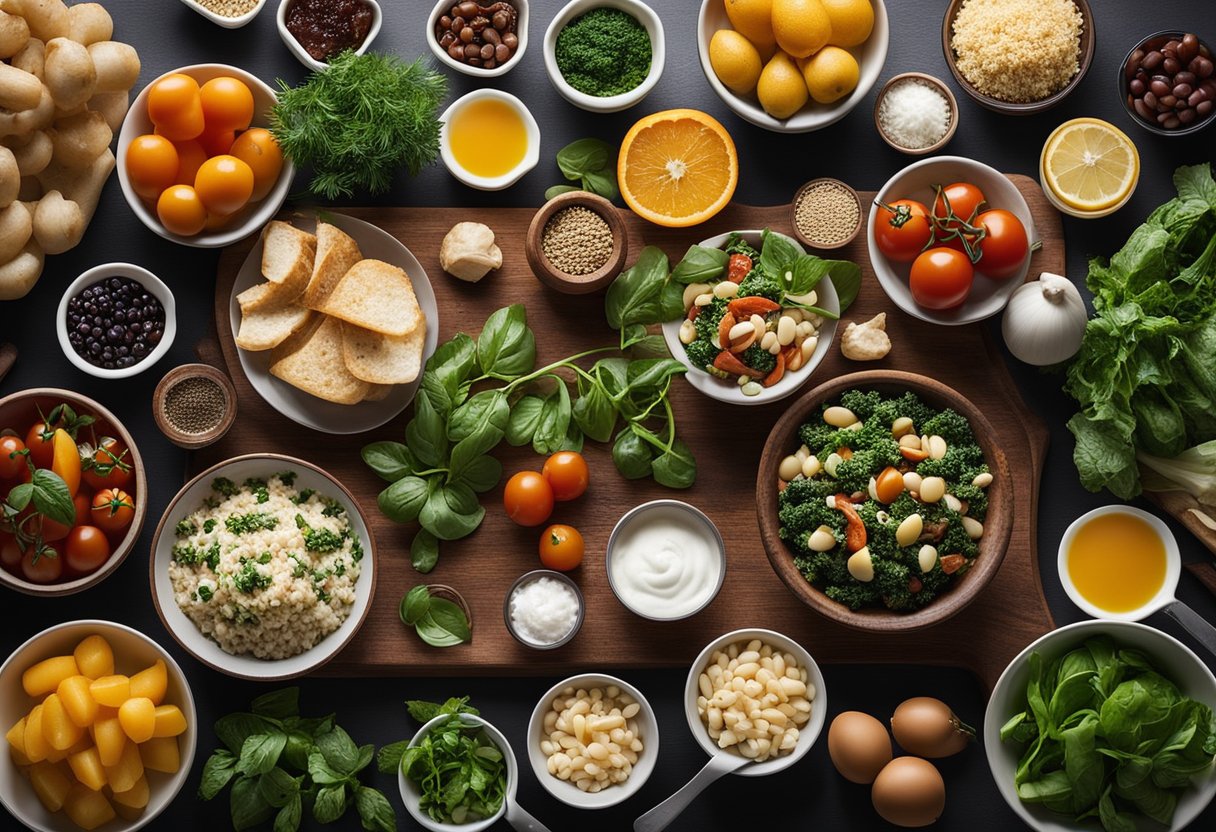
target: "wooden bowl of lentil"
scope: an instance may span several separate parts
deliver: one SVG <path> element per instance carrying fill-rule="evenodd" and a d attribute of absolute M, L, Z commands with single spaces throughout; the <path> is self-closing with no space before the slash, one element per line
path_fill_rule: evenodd
<path fill-rule="evenodd" d="M 926 155 L 936 152 L 942 148 L 953 138 L 959 123 L 959 111 L 956 98 L 946 83 L 933 76 L 919 72 L 904 72 L 891 77 L 880 90 L 875 100 L 874 113 L 875 126 L 880 136 L 894 149 L 909 155 Z M 893 91 L 902 92 L 905 85 L 925 85 L 930 91 L 936 91 L 945 100 L 948 116 L 945 132 L 936 140 L 926 145 L 915 147 L 903 144 L 885 128 L 883 119 L 884 101 L 895 107 L 894 99 L 888 99 L 888 94 Z M 922 115 L 924 111 L 918 107 L 915 115 Z M 933 95 L 929 95 L 927 100 L 934 101 Z"/>
<path fill-rule="evenodd" d="M 153 399 L 153 417 L 160 431 L 174 444 L 188 450 L 198 449 L 214 443 L 226 434 L 234 422 L 237 410 L 237 398 L 234 387 L 226 375 L 209 364 L 195 363 L 176 367 L 164 376 L 155 389 Z"/>
<path fill-rule="evenodd" d="M 854 240 L 862 227 L 864 213 L 857 192 L 844 182 L 833 178 L 817 178 L 806 183 L 797 191 L 791 205 L 791 225 L 797 238 L 804 244 L 817 250 L 829 250 L 841 248 Z"/>
<path fill-rule="evenodd" d="M 621 273 L 627 256 L 627 237 L 624 223 L 617 210 L 608 200 L 587 192 L 577 191 L 564 193 L 547 202 L 535 215 L 529 227 L 525 242 L 525 254 L 535 276 L 552 289 L 568 294 L 586 294 L 602 289 Z"/>
<path fill-rule="evenodd" d="M 995 112 L 1014 115 L 1027 115 L 1043 112 L 1061 102 L 1080 84 L 1092 63 L 1096 39 L 1092 12 L 1087 0 L 1052 0 L 1045 2 L 998 0 L 951 0 L 945 12 L 942 28 L 942 44 L 946 63 L 959 86 L 980 105 Z M 995 62 L 988 55 L 975 60 L 986 66 L 995 64 L 998 69 L 989 71 L 1004 85 L 1016 84 L 1019 78 L 1024 83 L 1050 83 L 1051 64 L 1040 63 L 1045 59 L 1050 60 L 1050 46 L 1041 38 L 1033 43 L 1002 41 L 987 31 L 983 17 L 996 23 L 992 15 L 1007 14 L 1015 16 L 1030 9 L 1038 17 L 1049 14 L 1052 20 L 1067 25 L 1068 5 L 1073 5 L 1082 18 L 1077 39 L 1076 70 L 1066 82 L 1047 94 L 1018 101 L 1008 97 L 997 97 L 1000 91 L 984 79 L 969 77 L 967 73 L 968 59 L 961 59 L 954 45 L 956 19 L 963 7 L 973 2 L 977 4 L 973 35 L 985 49 L 1002 50 Z M 964 17 L 964 29 L 972 29 L 971 15 Z"/>

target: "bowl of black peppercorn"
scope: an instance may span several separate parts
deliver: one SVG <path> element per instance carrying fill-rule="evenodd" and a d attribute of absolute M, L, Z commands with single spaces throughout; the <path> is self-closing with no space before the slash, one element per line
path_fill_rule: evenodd
<path fill-rule="evenodd" d="M 175 303 L 172 293 L 162 281 L 149 271 L 128 263 L 111 263 L 98 266 L 85 272 L 69 285 L 59 304 L 56 326 L 61 348 L 70 362 L 84 372 L 100 378 L 115 379 L 133 376 L 152 366 L 169 350 L 176 332 Z"/>

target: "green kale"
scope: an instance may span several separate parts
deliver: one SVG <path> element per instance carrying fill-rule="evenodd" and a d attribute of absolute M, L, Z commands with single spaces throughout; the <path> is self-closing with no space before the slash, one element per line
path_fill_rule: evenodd
<path fill-rule="evenodd" d="M 762 269 L 755 268 L 740 282 L 738 297 L 756 296 L 762 297 L 777 303 L 781 303 L 785 295 L 785 291 L 781 284 L 766 274 Z"/>
<path fill-rule="evenodd" d="M 729 299 L 716 298 L 703 308 L 694 321 L 694 325 L 698 338 L 716 345 L 718 341 L 718 331 L 721 320 L 728 310 Z"/>
<path fill-rule="evenodd" d="M 210 518 L 204 521 L 203 529 L 204 533 L 208 534 L 212 532 L 217 524 L 217 520 Z"/>
<path fill-rule="evenodd" d="M 187 537 L 197 532 L 197 526 L 192 522 L 187 519 L 183 519 L 176 524 L 175 529 L 175 536 L 180 537 Z"/>
<path fill-rule="evenodd" d="M 248 594 L 269 586 L 272 582 L 271 576 L 262 573 L 257 569 L 254 561 L 246 559 L 232 579 L 234 587 L 241 592 Z"/>
<path fill-rule="evenodd" d="M 301 515 L 297 514 L 295 520 L 297 528 L 302 531 L 306 550 L 313 553 L 324 554 L 336 551 L 340 549 L 347 535 L 346 533 L 341 534 L 325 529 L 313 529 L 304 519 Z"/>
<path fill-rule="evenodd" d="M 213 590 L 207 585 L 200 585 L 197 590 L 197 597 L 204 602 L 209 602 L 213 597 Z"/>
<path fill-rule="evenodd" d="M 754 262 L 758 262 L 761 252 L 749 244 L 748 244 L 742 235 L 737 232 L 733 232 L 728 238 L 723 248 L 728 254 L 742 254 L 751 258 Z"/>
<path fill-rule="evenodd" d="M 345 513 L 345 508 L 341 503 L 334 499 L 330 498 L 321 498 L 325 506 L 322 511 L 322 515 L 328 517 L 338 517 Z"/>
<path fill-rule="evenodd" d="M 207 564 L 210 569 L 214 572 L 218 570 L 220 559 L 220 544 L 215 542 L 203 553 L 203 562 Z"/>
<path fill-rule="evenodd" d="M 237 534 L 249 533 L 261 530 L 271 530 L 277 527 L 278 519 L 272 515 L 261 513 L 250 513 L 243 515 L 231 515 L 225 519 L 225 526 L 230 533 Z"/>
<path fill-rule="evenodd" d="M 364 555 L 364 551 L 361 542 L 357 536 L 351 535 L 351 542 L 350 553 L 353 561 L 357 563 L 361 561 Z"/>
<path fill-rule="evenodd" d="M 917 431 L 922 435 L 938 435 L 944 438 L 948 445 L 975 445 L 975 438 L 968 420 L 953 409 L 947 408 L 940 411 L 922 423 L 916 425 Z"/>
<path fill-rule="evenodd" d="M 698 338 L 690 344 L 685 345 L 686 354 L 689 360 L 695 367 L 703 369 L 711 365 L 721 351 L 718 347 L 707 340 Z"/>
<path fill-rule="evenodd" d="M 740 359 L 747 365 L 760 372 L 769 373 L 776 367 L 776 356 L 761 347 L 757 344 L 754 344 L 740 355 Z"/>
<path fill-rule="evenodd" d="M 236 484 L 231 479 L 224 477 L 214 478 L 211 484 L 211 489 L 225 497 L 235 496 L 240 490 Z"/>
<path fill-rule="evenodd" d="M 860 420 L 864 421 L 869 420 L 875 413 L 886 409 L 882 406 L 889 401 L 883 394 L 875 390 L 850 389 L 841 394 L 839 405 L 848 409 Z M 890 422 L 880 417 L 877 421 L 887 422 L 888 429 Z"/>

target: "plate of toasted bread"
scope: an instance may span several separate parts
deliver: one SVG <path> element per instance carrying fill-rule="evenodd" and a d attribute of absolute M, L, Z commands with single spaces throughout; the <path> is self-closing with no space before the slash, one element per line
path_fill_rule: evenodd
<path fill-rule="evenodd" d="M 356 434 L 381 426 L 403 411 L 413 399 L 426 359 L 437 349 L 438 311 L 433 289 L 421 264 L 403 244 L 382 229 L 351 216 L 325 213 L 321 218 L 301 216 L 268 224 L 237 274 L 230 303 L 231 326 L 242 367 L 253 388 L 276 410 L 298 423 L 327 434 Z"/>

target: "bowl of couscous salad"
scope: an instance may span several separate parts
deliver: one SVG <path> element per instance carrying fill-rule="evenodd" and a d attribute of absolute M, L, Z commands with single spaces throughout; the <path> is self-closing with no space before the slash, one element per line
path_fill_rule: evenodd
<path fill-rule="evenodd" d="M 305 674 L 332 659 L 356 633 L 369 610 L 375 583 L 374 544 L 368 524 L 352 494 L 337 480 L 315 465 L 278 453 L 234 457 L 203 472 L 186 484 L 169 504 L 154 535 L 150 565 L 152 596 L 163 623 L 180 645 L 206 665 L 233 676 L 258 680 L 286 679 Z"/>

